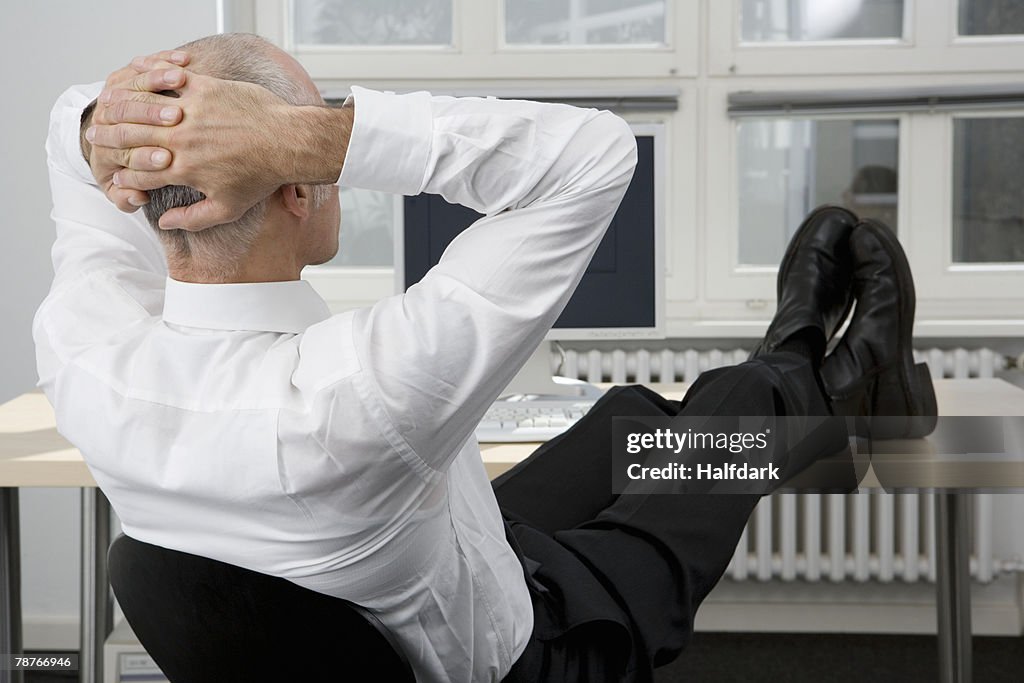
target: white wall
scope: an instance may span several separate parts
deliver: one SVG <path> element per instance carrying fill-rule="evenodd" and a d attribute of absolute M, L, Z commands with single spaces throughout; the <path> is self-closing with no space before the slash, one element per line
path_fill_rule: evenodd
<path fill-rule="evenodd" d="M 44 144 L 50 107 L 63 89 L 72 84 L 100 80 L 136 55 L 173 47 L 193 38 L 216 32 L 216 0 L 180 0 L 167 4 L 120 0 L 56 0 L 44 2 L 5 2 L 0 29 L 0 90 L 6 97 L 0 112 L 0 138 L 3 152 L 0 156 L 0 206 L 4 207 L 0 230 L 0 396 L 1 402 L 33 388 L 36 376 L 30 325 L 34 310 L 45 295 L 52 276 L 49 252 L 54 236 L 45 163 Z M 78 581 L 78 494 L 77 490 L 36 489 L 21 493 L 23 605 L 26 622 L 26 648 L 77 647 Z"/>

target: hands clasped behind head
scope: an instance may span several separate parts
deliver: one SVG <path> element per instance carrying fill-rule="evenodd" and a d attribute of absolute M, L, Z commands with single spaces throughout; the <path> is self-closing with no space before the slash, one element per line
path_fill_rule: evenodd
<path fill-rule="evenodd" d="M 147 124 L 161 126 L 175 125 L 181 118 L 181 108 L 168 102 L 169 98 L 156 94 L 184 84 L 186 75 L 182 68 L 190 63 L 190 54 L 180 51 L 165 51 L 134 59 L 131 64 L 112 73 L 106 80 L 103 91 L 92 109 L 81 123 L 87 128 L 83 136 L 82 149 L 101 188 L 118 208 L 129 212 L 146 203 L 148 198 L 145 192 L 114 184 L 115 175 L 121 168 L 138 167 L 165 168 L 172 160 L 169 152 L 145 146 L 130 147 L 103 145 L 107 136 L 106 127 L 122 123 L 136 125 Z"/>
<path fill-rule="evenodd" d="M 162 228 L 202 229 L 235 220 L 281 185 L 281 176 L 267 152 L 280 145 L 280 123 L 275 114 L 290 106 L 265 88 L 250 83 L 217 79 L 180 68 L 190 60 L 188 53 L 160 53 L 139 59 L 108 77 L 85 138 L 90 145 L 89 158 L 93 172 L 107 196 L 124 211 L 132 211 L 149 200 L 144 191 L 171 185 L 186 185 L 202 192 L 208 198 L 196 204 L 167 211 L 159 222 Z"/>

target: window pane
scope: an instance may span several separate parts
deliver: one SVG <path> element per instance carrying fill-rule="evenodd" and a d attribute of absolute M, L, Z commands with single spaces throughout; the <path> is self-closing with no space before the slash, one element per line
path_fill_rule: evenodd
<path fill-rule="evenodd" d="M 903 34 L 904 0 L 743 0 L 741 7 L 741 33 L 743 42 L 831 41 L 829 40 L 900 38 Z"/>
<path fill-rule="evenodd" d="M 665 30 L 666 0 L 505 0 L 506 40 L 507 44 L 550 44 L 573 45 L 606 44 L 662 44 L 666 43 Z"/>
<path fill-rule="evenodd" d="M 296 44 L 356 46 L 389 45 L 437 45 L 446 46 L 452 44 L 452 0 L 293 0 L 293 37 Z"/>
<path fill-rule="evenodd" d="M 960 0 L 959 13 L 959 35 L 993 35 L 1024 34 L 1024 4 L 1019 0 Z"/>
<path fill-rule="evenodd" d="M 1024 195 L 1021 191 L 1021 179 L 1024 175 L 1024 117 L 998 118 L 956 119 L 954 126 L 953 262 L 1024 262 Z"/>
<path fill-rule="evenodd" d="M 739 263 L 750 265 L 778 265 L 787 244 L 806 215 L 817 206 L 828 203 L 846 206 L 863 218 L 875 218 L 895 229 L 897 212 L 899 124 L 897 120 L 850 120 L 758 119 L 741 122 L 738 126 Z"/>
<path fill-rule="evenodd" d="M 342 215 L 338 254 L 326 266 L 393 266 L 393 241 L 395 221 L 394 210 L 394 196 L 386 193 L 348 188 L 341 188 Z"/>

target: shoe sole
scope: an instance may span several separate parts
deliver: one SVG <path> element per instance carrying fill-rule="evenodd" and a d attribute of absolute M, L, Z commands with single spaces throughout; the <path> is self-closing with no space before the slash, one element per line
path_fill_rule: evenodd
<path fill-rule="evenodd" d="M 872 410 L 871 425 L 872 436 L 880 439 L 903 438 L 919 438 L 931 433 L 937 424 L 937 403 L 929 370 L 926 363 L 915 364 L 912 347 L 913 323 L 916 310 L 916 292 L 905 253 L 894 232 L 879 221 L 867 219 L 861 221 L 856 229 L 867 229 L 876 237 L 892 260 L 900 292 L 898 313 L 899 325 L 898 361 L 892 371 L 879 373 L 871 401 Z"/>

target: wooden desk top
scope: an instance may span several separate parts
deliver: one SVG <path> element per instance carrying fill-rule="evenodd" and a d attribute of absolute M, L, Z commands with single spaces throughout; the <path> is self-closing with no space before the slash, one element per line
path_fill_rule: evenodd
<path fill-rule="evenodd" d="M 25 394 L 0 406 L 0 486 L 15 487 L 92 487 L 96 485 L 78 450 L 57 433 L 53 411 L 44 395 L 38 391 Z M 940 415 L 1024 416 L 1024 390 L 999 379 L 967 379 L 963 380 L 935 380 Z M 488 474 L 493 478 L 527 457 L 540 444 L 532 443 L 482 444 L 481 450 Z M 650 384 L 651 388 L 670 398 L 680 399 L 686 385 Z M 1024 485 L 1005 482 L 1014 486 Z"/>
<path fill-rule="evenodd" d="M 96 487 L 95 482 L 78 450 L 57 433 L 54 413 L 45 395 L 40 391 L 33 391 L 0 405 L 0 486 L 39 487 Z"/>

